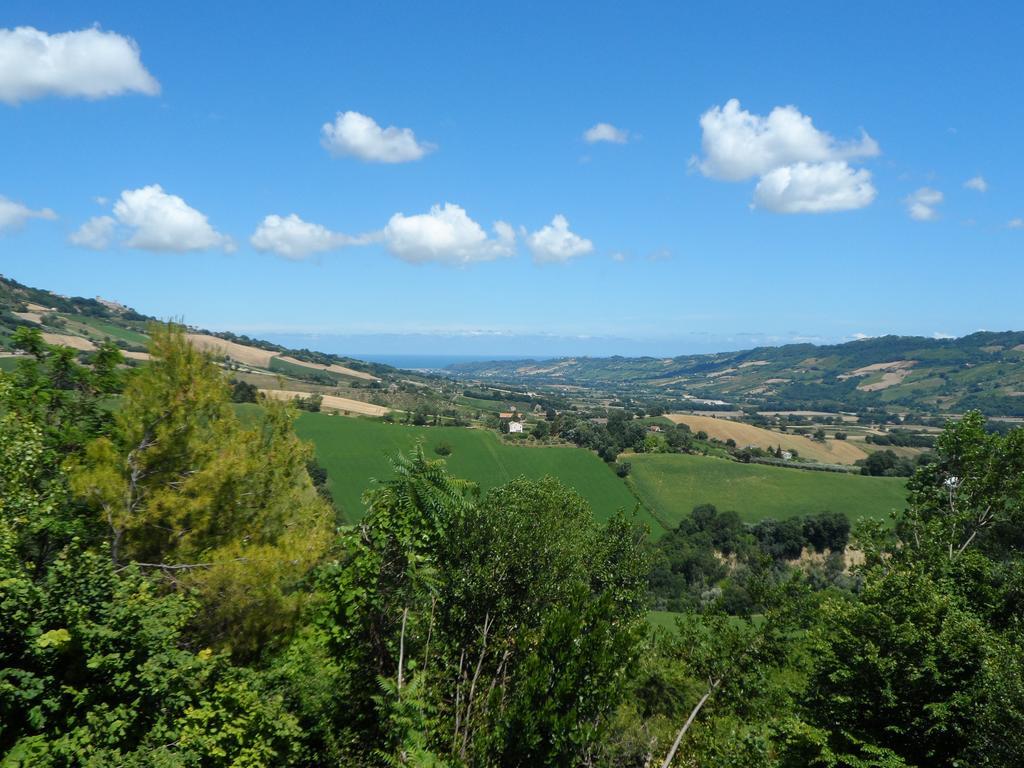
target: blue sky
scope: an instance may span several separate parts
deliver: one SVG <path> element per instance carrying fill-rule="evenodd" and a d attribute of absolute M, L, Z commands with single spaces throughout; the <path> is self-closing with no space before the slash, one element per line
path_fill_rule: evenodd
<path fill-rule="evenodd" d="M 212 328 L 301 341 L 340 352 L 555 354 L 674 354 L 807 339 L 829 341 L 889 333 L 933 335 L 1024 327 L 1024 154 L 1019 150 L 1024 121 L 1024 9 L 1017 4 L 919 3 L 717 3 L 317 4 L 103 3 L 6 1 L 0 11 L 0 273 L 63 293 L 117 298 L 144 312 Z"/>

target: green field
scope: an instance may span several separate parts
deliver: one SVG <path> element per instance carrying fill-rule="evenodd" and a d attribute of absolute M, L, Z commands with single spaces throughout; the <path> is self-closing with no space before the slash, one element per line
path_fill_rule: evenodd
<path fill-rule="evenodd" d="M 626 485 L 594 453 L 573 447 L 521 447 L 502 444 L 493 432 L 453 427 L 415 427 L 315 413 L 302 413 L 295 424 L 298 435 L 314 444 L 318 460 L 328 471 L 330 490 L 348 520 L 355 521 L 361 518 L 364 510 L 360 498 L 372 478 L 385 479 L 392 474 L 389 459 L 400 451 L 408 453 L 417 440 L 422 439 L 430 458 L 437 458 L 433 449 L 442 441 L 452 446 L 452 455 L 445 457 L 449 468 L 454 475 L 475 481 L 485 490 L 520 476 L 535 478 L 552 475 L 579 492 L 591 505 L 598 520 L 607 519 L 619 509 L 632 510 L 637 502 Z M 653 530 L 656 525 L 644 512 L 640 514 Z"/>
<path fill-rule="evenodd" d="M 285 361 L 277 357 L 270 359 L 270 369 L 271 371 L 300 379 L 310 380 L 340 382 L 343 378 L 343 376 L 334 372 L 312 368 Z"/>
<path fill-rule="evenodd" d="M 142 333 L 110 323 L 100 318 L 82 315 L 62 315 L 66 320 L 86 327 L 99 335 L 108 337 L 114 340 L 122 340 L 131 344 L 139 345 L 144 347 L 148 345 L 149 338 Z"/>
<path fill-rule="evenodd" d="M 710 502 L 723 510 L 735 510 L 747 522 L 826 511 L 843 512 L 852 520 L 862 517 L 887 519 L 891 511 L 903 509 L 905 498 L 905 480 L 901 478 L 883 478 L 738 463 L 722 459 L 679 454 L 640 454 L 629 458 L 632 464 L 631 482 L 645 505 L 666 524 L 674 526 L 697 505 Z"/>
<path fill-rule="evenodd" d="M 0 370 L 9 372 L 16 369 L 20 358 L 14 357 L 0 357 Z"/>

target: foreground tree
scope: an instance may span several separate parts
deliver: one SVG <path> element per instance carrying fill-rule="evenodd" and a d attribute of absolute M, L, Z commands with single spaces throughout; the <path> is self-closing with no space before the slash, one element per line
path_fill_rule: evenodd
<path fill-rule="evenodd" d="M 151 330 L 151 362 L 127 387 L 111 433 L 88 443 L 83 456 L 69 462 L 70 484 L 77 498 L 91 507 L 109 526 L 110 557 L 115 566 L 131 563 L 160 572 L 176 585 L 199 591 L 203 607 L 202 631 L 209 641 L 245 654 L 254 653 L 292 624 L 302 599 L 296 585 L 325 552 L 332 531 L 332 511 L 313 486 L 306 468 L 312 453 L 292 432 L 292 412 L 280 404 L 268 403 L 256 425 L 245 427 L 231 409 L 229 387 L 210 356 L 193 348 L 180 328 L 165 325 Z"/>
<path fill-rule="evenodd" d="M 918 471 L 912 481 L 909 509 L 898 522 L 895 543 L 880 529 L 860 536 L 868 558 L 863 591 L 858 600 L 829 600 L 823 606 L 821 623 L 812 633 L 814 668 L 807 702 L 812 721 L 821 729 L 813 759 L 823 765 L 1009 766 L 1024 753 L 1024 630 L 1020 611 L 1024 601 L 1024 429 L 1002 436 L 987 434 L 982 417 L 974 412 L 946 430 L 937 443 L 937 462 Z"/>
<path fill-rule="evenodd" d="M 330 611 L 325 618 L 334 654 L 345 670 L 346 702 L 352 728 L 349 760 L 404 764 L 535 765 L 581 765 L 594 753 L 622 694 L 643 626 L 645 565 L 637 531 L 622 518 L 597 527 L 584 500 L 552 480 L 513 482 L 478 498 L 474 487 L 448 477 L 439 461 L 427 460 L 419 448 L 410 459 L 398 460 L 398 477 L 367 493 L 368 515 L 347 541 L 350 557 L 329 578 Z"/>

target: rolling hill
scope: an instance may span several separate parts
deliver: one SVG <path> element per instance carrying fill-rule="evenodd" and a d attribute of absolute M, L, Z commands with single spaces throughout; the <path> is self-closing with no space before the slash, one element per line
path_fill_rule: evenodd
<path fill-rule="evenodd" d="M 0 275 L 0 355 L 11 351 L 10 337 L 18 326 L 39 328 L 48 343 L 64 345 L 85 352 L 93 351 L 99 343 L 109 339 L 116 343 L 129 358 L 144 359 L 147 341 L 146 326 L 157 318 L 144 315 L 118 302 L 98 298 L 68 297 L 25 285 Z M 353 381 L 378 383 L 385 376 L 397 374 L 397 370 L 389 366 L 308 350 L 293 350 L 269 342 L 229 333 L 217 333 L 190 328 L 189 339 L 198 347 L 209 351 L 232 365 L 306 378 L 328 384 Z"/>
<path fill-rule="evenodd" d="M 699 407 L 746 406 L 764 410 L 856 411 L 871 407 L 926 413 L 957 413 L 976 408 L 987 415 L 1024 417 L 1024 331 L 980 332 L 956 339 L 887 336 L 831 345 L 795 344 L 725 353 L 659 358 L 646 357 L 570 358 L 539 361 L 531 360 L 457 363 L 448 368 L 454 375 L 468 379 L 509 383 L 523 386 L 584 387 L 619 396 L 646 397 Z"/>

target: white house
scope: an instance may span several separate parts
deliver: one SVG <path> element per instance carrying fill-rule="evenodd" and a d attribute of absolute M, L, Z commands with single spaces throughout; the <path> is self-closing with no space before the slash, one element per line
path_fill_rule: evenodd
<path fill-rule="evenodd" d="M 509 433 L 519 433 L 523 432 L 523 422 L 511 421 L 509 423 Z"/>

